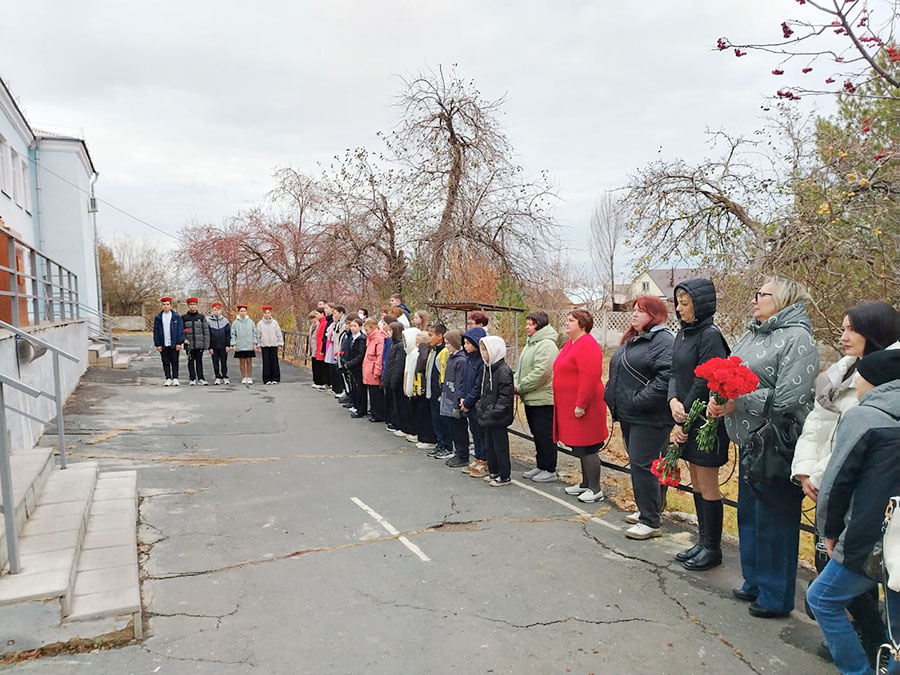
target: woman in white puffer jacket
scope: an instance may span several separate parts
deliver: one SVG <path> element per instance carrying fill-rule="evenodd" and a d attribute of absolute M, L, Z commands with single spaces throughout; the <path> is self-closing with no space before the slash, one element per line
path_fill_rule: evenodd
<path fill-rule="evenodd" d="M 813 501 L 817 500 L 819 487 L 832 454 L 836 427 L 844 412 L 858 405 L 856 382 L 856 362 L 865 355 L 885 349 L 900 349 L 900 315 L 888 302 L 860 302 L 848 310 L 843 320 L 843 330 L 840 340 L 846 355 L 817 377 L 815 388 L 816 401 L 813 409 L 805 420 L 802 433 L 796 445 L 792 467 L 792 480 L 801 485 L 805 494 Z M 866 593 L 854 599 L 847 607 L 861 635 L 863 645 L 870 657 L 883 640 L 884 626 L 878 607 L 877 588 L 875 593 Z M 820 572 L 829 561 L 823 541 L 816 535 L 815 569 Z"/>

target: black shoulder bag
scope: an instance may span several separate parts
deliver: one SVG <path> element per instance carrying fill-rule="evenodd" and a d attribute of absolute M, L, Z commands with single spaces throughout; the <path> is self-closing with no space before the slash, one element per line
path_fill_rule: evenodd
<path fill-rule="evenodd" d="M 742 449 L 740 457 L 740 464 L 744 479 L 749 483 L 762 483 L 785 482 L 790 480 L 792 462 L 796 443 L 802 431 L 803 425 L 792 415 L 784 413 L 771 413 L 772 401 L 774 390 L 767 397 L 763 413 L 764 423 L 752 433 Z"/>

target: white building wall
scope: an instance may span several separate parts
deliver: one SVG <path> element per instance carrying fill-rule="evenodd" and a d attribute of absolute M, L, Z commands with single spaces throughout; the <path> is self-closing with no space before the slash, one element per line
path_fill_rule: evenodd
<path fill-rule="evenodd" d="M 0 83 L 0 167 L 0 214 L 7 228 L 11 229 L 22 239 L 31 245 L 35 244 L 32 213 L 26 210 L 27 202 L 32 200 L 30 196 L 26 199 L 24 192 L 22 168 L 23 160 L 30 168 L 29 155 L 29 146 L 33 138 L 30 131 L 15 109 L 14 105 L 5 88 Z M 29 178 L 29 183 L 33 182 L 33 173 Z"/>

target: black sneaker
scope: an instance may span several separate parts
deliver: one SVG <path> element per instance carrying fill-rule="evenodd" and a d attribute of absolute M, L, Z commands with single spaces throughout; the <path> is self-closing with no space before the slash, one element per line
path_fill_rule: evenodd
<path fill-rule="evenodd" d="M 354 413 L 350 413 L 350 417 L 354 419 L 358 419 L 363 418 L 366 416 L 357 412 L 352 412 Z"/>
<path fill-rule="evenodd" d="M 459 456 L 454 454 L 455 455 L 446 461 L 446 465 L 449 467 L 454 468 L 466 466 L 469 464 L 469 460 L 460 458 Z"/>
<path fill-rule="evenodd" d="M 393 433 L 393 432 L 397 431 L 396 426 L 395 428 L 392 424 L 388 423 L 386 426 L 386 430 L 389 432 Z"/>
<path fill-rule="evenodd" d="M 455 456 L 454 451 L 449 449 L 442 449 L 434 455 L 434 459 L 445 460 Z"/>
<path fill-rule="evenodd" d="M 435 447 L 429 450 L 426 454 L 431 457 L 433 457 L 438 453 L 443 451 L 443 449 L 437 446 L 435 446 Z"/>

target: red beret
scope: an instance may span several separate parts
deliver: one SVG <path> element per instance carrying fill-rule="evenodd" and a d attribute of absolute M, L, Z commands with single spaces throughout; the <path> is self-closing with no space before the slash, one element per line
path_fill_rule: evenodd
<path fill-rule="evenodd" d="M 216 301 L 211 304 L 211 307 L 223 307 L 223 305 L 221 302 L 217 301 Z"/>
<path fill-rule="evenodd" d="M 190 304 L 191 303 L 195 303 L 195 304 L 199 303 L 199 300 L 198 299 L 194 297 L 191 297 L 186 300 L 186 303 Z"/>
<path fill-rule="evenodd" d="M 273 309 L 272 306 L 265 306 L 265 305 L 261 307 L 261 309 L 262 311 L 271 310 Z"/>
<path fill-rule="evenodd" d="M 238 310 L 242 309 L 240 308 L 247 309 L 247 305 L 243 304 L 238 304 L 237 307 Z"/>
<path fill-rule="evenodd" d="M 160 302 L 172 302 L 172 298 L 168 296 L 163 296 L 165 297 L 160 298 Z"/>

